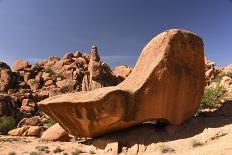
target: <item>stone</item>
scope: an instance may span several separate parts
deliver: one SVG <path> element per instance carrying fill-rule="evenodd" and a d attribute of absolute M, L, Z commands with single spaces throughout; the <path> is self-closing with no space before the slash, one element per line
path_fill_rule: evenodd
<path fill-rule="evenodd" d="M 231 84 L 232 87 L 232 78 L 228 77 L 229 76 L 226 76 L 222 77 L 222 78 L 219 85 L 225 88 L 229 88 Z"/>
<path fill-rule="evenodd" d="M 61 88 L 54 88 L 50 89 L 49 93 L 49 97 L 56 96 L 57 95 L 61 95 L 62 93 L 62 92 Z"/>
<path fill-rule="evenodd" d="M 4 62 L 0 61 L 0 69 L 6 69 L 11 70 L 11 68 Z"/>
<path fill-rule="evenodd" d="M 118 78 L 122 81 L 127 78 L 132 71 L 132 67 L 124 65 L 120 66 L 116 66 L 115 69 L 114 67 L 112 71 L 117 77 Z"/>
<path fill-rule="evenodd" d="M 29 65 L 29 63 L 27 61 L 23 60 L 16 60 L 13 66 L 13 70 L 16 71 L 20 71 L 25 69 L 23 68 L 27 68 Z"/>
<path fill-rule="evenodd" d="M 214 66 L 216 66 L 216 63 L 212 61 L 211 61 L 205 56 L 205 78 L 206 85 L 209 85 L 212 81 L 217 75 L 218 73 L 219 75 L 220 70 Z"/>
<path fill-rule="evenodd" d="M 40 126 L 31 126 L 21 135 L 24 136 L 33 136 L 38 137 L 39 136 L 41 131 L 42 131 L 42 127 Z"/>
<path fill-rule="evenodd" d="M 62 92 L 74 92 L 72 91 L 76 90 L 76 88 L 78 84 L 77 80 L 73 80 L 65 79 L 67 80 L 57 81 L 56 84 L 58 88 L 61 88 Z"/>
<path fill-rule="evenodd" d="M 64 55 L 63 58 L 64 59 L 71 59 L 75 56 L 71 53 L 68 53 Z"/>
<path fill-rule="evenodd" d="M 103 87 L 116 85 L 116 78 L 113 74 L 108 66 L 100 61 L 100 58 L 98 54 L 97 48 L 96 46 L 92 46 L 92 48 L 89 65 L 88 66 L 88 71 L 86 72 L 84 77 L 82 81 L 82 91 L 88 91 Z"/>
<path fill-rule="evenodd" d="M 54 83 L 53 80 L 49 80 L 45 82 L 44 86 L 46 87 L 52 85 Z"/>
<path fill-rule="evenodd" d="M 44 140 L 53 141 L 57 141 L 66 142 L 70 140 L 71 139 L 68 133 L 57 123 L 55 124 L 45 131 L 41 137 Z"/>
<path fill-rule="evenodd" d="M 18 123 L 17 128 L 19 128 L 25 126 L 38 126 L 42 124 L 41 119 L 39 116 L 34 116 L 30 118 L 24 118 Z"/>
<path fill-rule="evenodd" d="M 227 73 L 231 73 L 232 75 L 232 64 L 231 64 L 226 67 L 222 69 L 222 72 Z"/>
<path fill-rule="evenodd" d="M 0 68 L 0 92 L 6 92 L 10 89 L 13 88 L 14 84 L 13 74 L 11 70 L 7 69 Z"/>
<path fill-rule="evenodd" d="M 0 117 L 6 115 L 14 115 L 15 111 L 15 108 L 14 110 L 13 105 L 11 97 L 8 95 L 0 94 Z"/>
<path fill-rule="evenodd" d="M 77 58 L 82 56 L 81 52 L 79 51 L 77 51 L 72 55 Z"/>
<path fill-rule="evenodd" d="M 34 92 L 38 90 L 40 87 L 40 82 L 38 80 L 34 79 L 29 79 L 27 82 L 27 83 L 32 91 Z"/>
<path fill-rule="evenodd" d="M 15 136 L 22 136 L 25 131 L 29 129 L 29 126 L 25 126 L 23 127 L 14 129 L 8 132 L 8 135 Z"/>
<path fill-rule="evenodd" d="M 49 57 L 48 61 L 55 61 L 55 62 L 60 60 L 60 58 L 56 56 L 53 56 Z"/>
<path fill-rule="evenodd" d="M 81 136 L 86 137 L 95 137 L 103 135 L 107 133 L 124 129 L 148 121 L 159 119 L 165 119 L 172 125 L 178 125 L 190 118 L 196 113 L 202 98 L 205 84 L 204 50 L 202 39 L 195 34 L 185 30 L 171 29 L 160 34 L 150 41 L 144 48 L 132 72 L 123 82 L 116 86 L 101 88 L 86 92 L 80 92 L 65 94 L 49 98 L 38 103 L 41 110 L 54 119 L 67 131 L 72 135 L 77 137 Z"/>
<path fill-rule="evenodd" d="M 30 72 L 26 72 L 24 75 L 24 81 L 27 82 L 30 78 L 31 80 L 31 73 Z"/>

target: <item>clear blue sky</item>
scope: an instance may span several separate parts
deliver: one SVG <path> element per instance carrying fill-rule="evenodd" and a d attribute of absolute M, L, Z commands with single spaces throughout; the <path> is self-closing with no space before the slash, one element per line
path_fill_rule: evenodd
<path fill-rule="evenodd" d="M 201 36 L 204 40 L 205 46 L 205 51 L 209 58 L 215 61 L 220 66 L 224 66 L 232 63 L 232 0 L 0 0 L 0 60 L 7 62 L 11 65 L 16 59 L 26 59 L 34 63 L 42 59 L 46 59 L 52 55 L 62 56 L 67 52 L 78 50 L 83 51 L 89 51 L 92 43 L 95 43 L 99 48 L 100 54 L 103 58 L 111 67 L 122 64 L 134 65 L 141 50 L 147 42 L 162 31 L 173 28 L 180 28 L 189 30 L 194 32 Z"/>

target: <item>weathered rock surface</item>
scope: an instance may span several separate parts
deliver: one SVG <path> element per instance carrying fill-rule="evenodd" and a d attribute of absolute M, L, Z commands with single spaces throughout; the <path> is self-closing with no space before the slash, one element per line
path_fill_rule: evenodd
<path fill-rule="evenodd" d="M 209 85 L 212 81 L 217 75 L 220 71 L 219 68 L 216 67 L 216 63 L 212 61 L 210 61 L 205 55 L 205 77 L 206 85 Z"/>
<path fill-rule="evenodd" d="M 63 142 L 71 140 L 70 139 L 70 137 L 68 133 L 57 123 L 55 124 L 45 131 L 41 137 L 43 140 L 54 141 L 63 141 Z"/>
<path fill-rule="evenodd" d="M 126 79 L 132 71 L 132 67 L 124 65 L 120 66 L 116 66 L 116 67 L 112 69 L 112 72 L 117 76 L 120 81 L 120 82 Z"/>
<path fill-rule="evenodd" d="M 9 89 L 13 87 L 14 83 L 14 79 L 13 74 L 9 66 L 5 63 L 0 61 L 0 92 L 8 91 Z"/>
<path fill-rule="evenodd" d="M 86 72 L 82 82 L 82 90 L 84 91 L 88 91 L 103 87 L 116 85 L 117 83 L 116 77 L 112 74 L 112 72 L 109 67 L 100 61 L 100 58 L 98 54 L 97 48 L 96 46 L 92 46 L 92 50 L 90 58 L 89 66 L 88 67 L 88 71 Z"/>
<path fill-rule="evenodd" d="M 39 126 L 22 126 L 24 127 L 17 128 L 12 130 L 8 132 L 8 135 L 15 136 L 33 136 L 37 137 L 41 134 L 40 133 L 43 129 L 43 127 Z"/>
<path fill-rule="evenodd" d="M 204 58 L 203 43 L 200 37 L 190 32 L 183 30 L 179 30 L 173 29 L 162 33 L 150 41 L 143 50 L 131 74 L 119 85 L 112 87 L 102 88 L 87 92 L 73 93 L 61 95 L 47 99 L 39 103 L 39 107 L 47 114 L 60 123 L 63 128 L 73 135 L 77 136 L 94 137 L 110 132 L 122 129 L 147 121 L 158 119 L 167 119 L 171 124 L 176 125 L 181 123 L 191 117 L 196 112 L 202 97 L 205 83 Z"/>
<path fill-rule="evenodd" d="M 13 66 L 13 70 L 18 71 L 22 70 L 28 67 L 29 65 L 29 63 L 27 61 L 23 60 L 16 60 Z"/>

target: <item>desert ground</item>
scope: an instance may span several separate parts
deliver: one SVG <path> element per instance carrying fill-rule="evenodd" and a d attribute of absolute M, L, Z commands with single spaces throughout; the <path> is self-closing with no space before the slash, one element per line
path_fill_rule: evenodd
<path fill-rule="evenodd" d="M 77 153 L 84 154 L 132 154 L 180 154 L 207 155 L 211 154 L 220 155 L 232 154 L 232 101 L 225 101 L 219 109 L 202 113 L 198 116 L 193 117 L 192 119 L 179 126 L 166 126 L 150 124 L 149 123 L 136 126 L 124 131 L 118 132 L 105 136 L 94 139 L 80 140 L 72 139 L 71 142 L 54 142 L 41 140 L 40 138 L 32 137 L 6 136 L 0 136 L 0 155 L 19 154 L 31 154 L 35 152 L 38 154 L 73 154 Z M 49 153 L 42 151 L 37 147 L 47 146 Z"/>

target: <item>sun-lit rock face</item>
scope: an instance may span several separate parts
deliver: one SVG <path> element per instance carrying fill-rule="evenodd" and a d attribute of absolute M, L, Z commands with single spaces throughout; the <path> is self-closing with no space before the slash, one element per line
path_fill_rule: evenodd
<path fill-rule="evenodd" d="M 144 48 L 132 72 L 123 82 L 116 86 L 101 88 L 87 92 L 70 93 L 49 98 L 39 103 L 40 109 L 57 121 L 61 126 L 71 134 L 76 136 L 93 137 L 99 136 L 114 131 L 121 130 L 146 121 L 158 119 L 166 119 L 172 124 L 176 125 L 181 123 L 194 115 L 198 107 L 202 97 L 205 83 L 205 76 L 203 43 L 201 38 L 191 32 L 183 30 L 171 29 L 160 34 L 150 41 Z"/>

